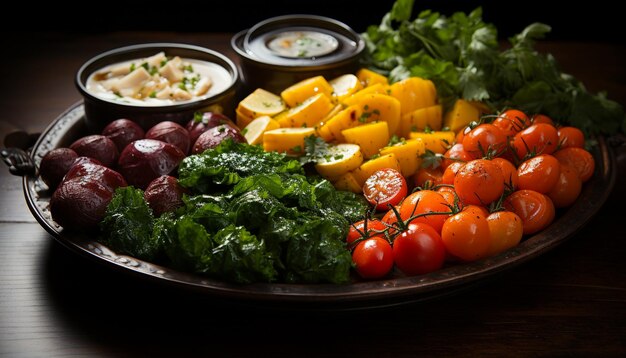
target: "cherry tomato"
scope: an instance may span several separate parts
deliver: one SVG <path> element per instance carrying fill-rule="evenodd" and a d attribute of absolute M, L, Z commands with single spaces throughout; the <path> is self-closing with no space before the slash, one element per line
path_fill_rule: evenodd
<path fill-rule="evenodd" d="M 398 221 L 398 219 L 394 211 L 394 210 L 389 209 L 382 218 L 381 220 L 384 226 L 388 228 L 389 228 L 388 233 L 390 235 L 394 235 L 397 231 L 389 226 L 395 226 Z M 398 205 L 394 207 L 397 212 L 400 212 L 400 206 Z"/>
<path fill-rule="evenodd" d="M 458 131 L 455 137 L 455 143 L 460 144 L 462 144 L 463 140 L 465 136 L 471 129 L 471 127 L 470 126 L 466 126 L 459 131 Z"/>
<path fill-rule="evenodd" d="M 576 170 L 579 174 L 580 179 L 585 182 L 591 178 L 595 169 L 595 161 L 592 155 L 584 149 L 575 147 L 568 147 L 557 151 L 554 155 L 560 163 L 567 164 Z"/>
<path fill-rule="evenodd" d="M 466 205 L 486 205 L 498 199 L 504 193 L 504 179 L 501 170 L 489 160 L 481 159 L 476 159 L 465 164 L 457 173 L 454 180 L 454 187 L 462 203 Z"/>
<path fill-rule="evenodd" d="M 453 163 L 458 162 L 467 162 L 474 159 L 469 153 L 465 151 L 462 143 L 457 143 L 448 149 L 444 154 L 444 158 L 441 164 L 442 169 L 444 170 Z"/>
<path fill-rule="evenodd" d="M 569 206 L 575 202 L 581 192 L 582 186 L 582 182 L 576 170 L 567 164 L 560 164 L 560 174 L 557 183 L 551 191 L 547 193 L 556 208 L 561 208 Z"/>
<path fill-rule="evenodd" d="M 413 216 L 421 214 L 437 212 L 442 213 L 451 213 L 451 209 L 447 206 L 447 202 L 441 194 L 431 190 L 422 190 L 410 194 L 403 202 L 400 207 L 400 215 L 402 220 L 406 220 Z M 411 221 L 414 223 L 425 223 L 431 226 L 438 232 L 440 232 L 444 222 L 450 214 L 437 214 L 422 216 Z"/>
<path fill-rule="evenodd" d="M 442 240 L 447 251 L 452 257 L 457 258 L 463 261 L 473 261 L 487 256 L 489 252 L 491 238 L 489 228 L 484 209 L 478 207 L 473 205 L 469 205 L 460 212 L 448 218 L 444 223 L 441 234 Z"/>
<path fill-rule="evenodd" d="M 493 124 L 488 124 L 484 123 L 479 125 L 466 134 L 463 140 L 463 149 L 472 156 L 472 158 L 476 159 L 484 157 L 491 153 L 495 153 L 496 154 L 502 152 L 506 149 L 507 140 L 506 136 L 502 130 Z"/>
<path fill-rule="evenodd" d="M 517 169 L 509 160 L 502 158 L 497 157 L 490 161 L 497 166 L 500 170 L 503 176 L 505 187 L 511 191 L 517 188 L 519 184 L 518 177 Z"/>
<path fill-rule="evenodd" d="M 357 222 L 351 225 L 346 238 L 346 243 L 351 246 L 353 242 L 362 237 L 362 233 L 365 234 L 365 237 L 369 237 L 380 234 L 375 231 L 383 231 L 386 227 L 381 220 L 373 219 L 367 219 L 367 233 L 365 230 L 365 225 L 366 219 Z"/>
<path fill-rule="evenodd" d="M 487 220 L 491 237 L 489 252 L 489 256 L 495 255 L 516 246 L 521 240 L 523 235 L 523 224 L 521 218 L 513 212 L 509 211 L 500 211 L 489 214 Z"/>
<path fill-rule="evenodd" d="M 394 241 L 393 246 L 394 261 L 397 268 L 407 275 L 416 275 L 423 274 L 440 269 L 443 265 L 445 260 L 446 254 L 445 248 L 440 235 L 429 225 L 422 223 L 411 223 L 406 230 L 401 233 Z"/>
<path fill-rule="evenodd" d="M 554 126 L 555 123 L 554 122 L 551 118 L 546 115 L 542 114 L 536 114 L 532 116 L 531 120 L 532 124 L 542 123 L 547 124 Z"/>
<path fill-rule="evenodd" d="M 554 220 L 555 214 L 555 209 L 551 200 L 548 196 L 532 190 L 518 190 L 507 197 L 504 201 L 504 207 L 509 211 L 516 213 L 522 220 L 524 234 L 532 234 L 544 229 Z"/>
<path fill-rule="evenodd" d="M 383 211 L 389 209 L 389 205 L 396 205 L 400 203 L 407 194 L 408 188 L 405 178 L 399 171 L 391 168 L 384 168 L 373 173 L 366 181 L 363 188 L 363 194 L 370 204 L 375 206 L 377 210 Z"/>
<path fill-rule="evenodd" d="M 559 139 L 559 144 L 560 148 L 574 147 L 583 148 L 585 143 L 584 134 L 581 130 L 575 127 L 567 126 L 563 126 L 565 127 L 561 127 L 557 130 Z"/>
<path fill-rule="evenodd" d="M 454 179 L 457 173 L 460 169 L 461 167 L 465 165 L 465 163 L 461 162 L 454 162 L 445 169 L 442 178 L 442 184 L 450 184 L 450 185 L 454 184 Z"/>
<path fill-rule="evenodd" d="M 390 244 L 385 238 L 378 236 L 374 236 L 358 243 L 352 254 L 352 259 L 355 264 L 357 273 L 362 277 L 368 279 L 380 278 L 388 274 L 391 270 L 394 263 L 393 254 L 393 250 Z"/>
<path fill-rule="evenodd" d="M 433 186 L 440 184 L 442 179 L 443 172 L 440 166 L 437 168 L 421 168 L 414 176 L 414 187 L 420 187 L 424 188 L 428 182 Z"/>
<path fill-rule="evenodd" d="M 445 186 L 441 186 L 435 191 L 438 193 L 444 198 L 449 206 L 454 207 L 455 204 L 462 207 L 462 203 L 457 199 L 458 197 L 453 187 Z"/>
<path fill-rule="evenodd" d="M 517 170 L 519 187 L 521 189 L 527 189 L 536 191 L 545 194 L 551 191 L 555 186 L 559 178 L 560 165 L 557 159 L 552 155 L 544 154 L 529 159 L 520 164 Z"/>
<path fill-rule="evenodd" d="M 508 137 L 513 137 L 517 133 L 527 127 L 530 123 L 528 116 L 523 112 L 515 109 L 507 110 L 501 114 L 494 120 L 492 124 L 497 127 L 500 128 L 504 135 Z"/>
<path fill-rule="evenodd" d="M 525 159 L 529 154 L 552 154 L 556 149 L 558 145 L 558 133 L 556 128 L 551 125 L 543 123 L 537 123 L 539 124 L 534 124 L 516 134 L 510 144 L 518 159 Z"/>

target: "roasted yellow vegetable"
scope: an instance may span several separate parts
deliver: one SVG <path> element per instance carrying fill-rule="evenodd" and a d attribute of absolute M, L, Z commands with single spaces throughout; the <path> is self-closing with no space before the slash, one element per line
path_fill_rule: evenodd
<path fill-rule="evenodd" d="M 345 140 L 341 132 L 342 130 L 350 128 L 357 125 L 360 113 L 358 106 L 354 105 L 344 109 L 320 125 L 318 132 L 319 136 L 328 142 L 335 141 L 340 142 L 344 142 Z"/>
<path fill-rule="evenodd" d="M 289 87 L 281 92 L 281 96 L 285 103 L 290 107 L 294 107 L 304 102 L 308 98 L 320 93 L 325 95 L 330 99 L 332 96 L 333 89 L 332 87 L 323 76 L 318 76 L 309 78 L 299 82 Z"/>
<path fill-rule="evenodd" d="M 417 109 L 402 116 L 399 135 L 406 138 L 410 131 L 418 132 L 423 131 L 428 127 L 430 130 L 439 131 L 442 126 L 442 105 L 435 105 L 433 106 Z"/>
<path fill-rule="evenodd" d="M 280 128 L 277 129 L 266 131 L 263 136 L 263 147 L 265 151 L 275 151 L 298 156 L 304 154 L 304 142 L 305 138 L 315 134 L 315 130 L 312 128 Z"/>
<path fill-rule="evenodd" d="M 323 157 L 318 159 L 315 167 L 318 173 L 325 178 L 331 180 L 336 180 L 341 176 L 359 167 L 363 161 L 363 156 L 359 146 L 355 144 L 345 144 L 345 143 L 329 147 L 327 152 Z"/>
<path fill-rule="evenodd" d="M 380 83 L 377 83 L 364 88 L 357 92 L 351 96 L 344 98 L 342 103 L 347 106 L 354 105 L 359 101 L 365 96 L 369 94 L 385 94 L 389 96 L 390 90 L 388 85 L 384 85 Z"/>
<path fill-rule="evenodd" d="M 286 114 L 279 115 L 278 121 L 281 127 L 313 127 L 325 117 L 333 108 L 330 98 L 324 94 L 320 93 L 306 99 L 299 105 L 288 110 Z"/>
<path fill-rule="evenodd" d="M 360 187 L 362 187 L 367 179 L 375 172 L 380 169 L 387 168 L 391 168 L 395 169 L 399 171 L 401 170 L 399 162 L 394 153 L 389 154 L 380 156 L 366 161 L 357 169 L 352 172 L 356 180 Z"/>
<path fill-rule="evenodd" d="M 376 84 L 388 85 L 388 81 L 387 77 L 375 72 L 365 68 L 361 68 L 357 73 L 356 76 L 362 84 L 364 88 Z"/>
<path fill-rule="evenodd" d="M 421 139 L 410 139 L 391 146 L 385 147 L 380 150 L 380 155 L 387 155 L 393 153 L 398 160 L 401 169 L 401 173 L 406 177 L 410 176 L 416 173 L 420 167 L 422 163 L 421 155 L 425 152 L 425 146 Z"/>
<path fill-rule="evenodd" d="M 410 132 L 409 138 L 414 139 L 422 139 L 425 149 L 433 151 L 434 153 L 438 153 L 443 154 L 451 146 L 452 146 L 455 139 L 455 132 L 451 131 L 436 131 L 432 132 Z"/>
<path fill-rule="evenodd" d="M 452 109 L 445 115 L 444 122 L 444 126 L 449 128 L 449 130 L 456 132 L 463 128 L 473 121 L 480 121 L 480 112 L 478 108 L 469 102 L 462 99 L 458 99 L 455 103 Z"/>
<path fill-rule="evenodd" d="M 263 134 L 267 131 L 276 129 L 280 128 L 280 124 L 275 120 L 268 116 L 263 116 L 255 119 L 250 122 L 242 131 L 248 143 L 254 145 L 263 143 Z"/>
<path fill-rule="evenodd" d="M 235 111 L 236 113 L 236 124 L 239 128 L 243 128 L 247 126 L 254 118 L 248 116 L 244 114 L 243 115 L 238 107 Z"/>
<path fill-rule="evenodd" d="M 253 119 L 264 115 L 273 116 L 285 110 L 286 109 L 285 104 L 280 97 L 270 92 L 260 88 L 258 88 L 240 102 L 237 108 L 237 112 L 243 116 Z"/>
<path fill-rule="evenodd" d="M 333 183 L 334 187 L 339 190 L 350 191 L 356 193 L 362 193 L 362 185 L 359 184 L 352 172 L 349 172 L 342 175 L 337 179 Z"/>
<path fill-rule="evenodd" d="M 342 132 L 345 142 L 359 145 L 364 155 L 368 158 L 378 153 L 379 149 L 384 147 L 388 143 L 390 138 L 389 134 L 389 130 L 387 122 L 376 122 L 372 123 L 366 124 L 343 130 Z"/>
<path fill-rule="evenodd" d="M 352 74 L 345 74 L 333 79 L 329 81 L 329 83 L 333 89 L 333 96 L 338 100 L 336 101 L 341 101 L 346 98 L 352 95 L 363 88 L 362 84 L 356 76 Z"/>
<path fill-rule="evenodd" d="M 437 93 L 434 85 L 432 81 L 416 77 L 411 77 L 395 83 L 390 86 L 390 95 L 396 98 L 400 101 L 403 115 L 414 111 L 417 109 L 428 107 L 435 105 L 437 100 Z"/>

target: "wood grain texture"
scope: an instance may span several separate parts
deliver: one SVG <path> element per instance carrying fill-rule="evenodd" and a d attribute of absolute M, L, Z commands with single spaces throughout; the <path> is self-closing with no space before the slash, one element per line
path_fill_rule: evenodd
<path fill-rule="evenodd" d="M 622 186 L 626 168 L 626 150 L 618 148 L 618 184 L 602 210 L 575 236 L 549 253 L 507 272 L 480 286 L 439 300 L 384 310 L 349 312 L 328 312 L 269 310 L 249 305 L 239 305 L 138 278 L 78 255 L 57 243 L 36 223 L 26 207 L 19 178 L 10 176 L 4 167 L 0 172 L 0 357 L 184 357 L 207 356 L 346 357 L 480 356 L 511 357 L 613 357 L 626 356 L 626 227 L 623 223 L 623 204 L 626 194 Z M 191 43 L 221 50 L 228 54 L 228 34 L 125 33 L 79 34 L 30 34 L 9 40 L 9 49 L 23 49 L 21 56 L 8 60 L 17 73 L 7 75 L 14 82 L 20 72 L 47 69 L 38 87 L 30 88 L 19 81 L 10 86 L 3 81 L 0 105 L 10 116 L 3 118 L 30 131 L 41 131 L 54 118 L 80 97 L 73 86 L 73 75 L 81 63 L 99 52 L 131 43 L 165 41 Z M 592 84 L 594 89 L 611 88 L 612 97 L 626 102 L 626 70 L 620 64 L 626 63 L 625 47 L 599 44 L 552 43 L 545 45 L 569 72 Z"/>

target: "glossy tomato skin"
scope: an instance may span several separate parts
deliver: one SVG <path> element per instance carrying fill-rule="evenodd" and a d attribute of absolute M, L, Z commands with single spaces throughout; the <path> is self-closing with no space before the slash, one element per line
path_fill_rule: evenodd
<path fill-rule="evenodd" d="M 547 193 L 556 208 L 563 208 L 572 205 L 578 197 L 582 189 L 582 182 L 576 170 L 567 164 L 560 164 L 559 178 L 553 189 Z"/>
<path fill-rule="evenodd" d="M 518 177 L 518 184 L 520 189 L 527 189 L 536 191 L 544 194 L 549 192 L 554 188 L 558 181 L 559 177 L 560 165 L 557 159 L 551 155 L 546 154 L 542 155 L 539 155 L 529 159 L 520 164 L 517 171 Z"/>
<path fill-rule="evenodd" d="M 503 131 L 495 125 L 485 123 L 479 125 L 466 134 L 463 140 L 463 147 L 465 151 L 471 155 L 473 159 L 481 158 L 486 156 L 490 153 L 500 153 L 506 149 L 507 139 Z"/>
<path fill-rule="evenodd" d="M 375 206 L 376 210 L 384 211 L 389 209 L 389 205 L 393 206 L 399 204 L 406 196 L 408 191 L 408 187 L 404 176 L 397 170 L 390 168 L 385 168 L 377 171 L 367 179 L 363 187 L 363 194 L 370 204 Z"/>
<path fill-rule="evenodd" d="M 465 205 L 486 205 L 498 199 L 504 193 L 504 179 L 501 170 L 489 160 L 481 159 L 477 159 L 465 164 L 457 173 L 454 179 L 454 187 L 461 201 Z"/>
<path fill-rule="evenodd" d="M 499 211 L 490 214 L 487 216 L 487 220 L 491 237 L 488 256 L 492 256 L 501 253 L 519 244 L 523 236 L 523 224 L 521 218 L 513 212 L 509 211 Z"/>
<path fill-rule="evenodd" d="M 428 215 L 416 218 L 410 222 L 417 223 L 424 223 L 429 225 L 438 232 L 441 232 L 441 229 L 451 210 L 447 205 L 446 199 L 440 194 L 431 190 L 421 190 L 411 194 L 405 199 L 400 207 L 400 215 L 402 220 L 406 220 L 413 216 L 428 213 L 447 213 L 443 214 Z"/>
<path fill-rule="evenodd" d="M 446 184 L 453 185 L 454 183 L 454 179 L 456 175 L 461 168 L 461 167 L 465 165 L 465 163 L 461 162 L 454 162 L 445 169 L 443 174 L 442 177 L 442 184 Z"/>
<path fill-rule="evenodd" d="M 497 157 L 490 161 L 497 166 L 500 170 L 502 174 L 505 185 L 505 189 L 512 190 L 518 188 L 519 184 L 517 169 L 509 160 L 502 158 Z"/>
<path fill-rule="evenodd" d="M 564 148 L 554 153 L 554 155 L 560 163 L 567 164 L 576 170 L 579 174 L 580 179 L 584 182 L 588 181 L 593 175 L 595 168 L 595 161 L 591 153 L 582 148 L 572 147 Z"/>
<path fill-rule="evenodd" d="M 536 124 L 541 123 L 548 124 L 554 126 L 555 124 L 553 120 L 548 116 L 543 114 L 536 114 L 532 116 L 531 121 L 532 124 Z"/>
<path fill-rule="evenodd" d="M 446 256 L 446 252 L 440 235 L 429 225 L 422 223 L 411 223 L 406 230 L 396 237 L 393 244 L 394 261 L 398 269 L 407 275 L 411 276 L 428 273 L 439 269 L 443 266 Z"/>
<path fill-rule="evenodd" d="M 497 127 L 501 129 L 505 136 L 512 137 L 519 132 L 524 129 L 528 127 L 530 123 L 528 116 L 523 112 L 519 110 L 513 109 L 509 109 L 500 114 L 493 122 L 492 124 Z"/>
<path fill-rule="evenodd" d="M 557 148 L 559 142 L 557 129 L 552 125 L 544 123 L 537 123 L 539 124 L 534 124 L 516 134 L 510 144 L 517 158 L 521 160 L 526 159 L 531 154 L 552 154 Z"/>
<path fill-rule="evenodd" d="M 442 169 L 444 170 L 449 166 L 454 163 L 459 162 L 463 163 L 474 159 L 464 148 L 462 143 L 457 143 L 450 147 L 444 154 L 444 158 L 441 165 Z"/>
<path fill-rule="evenodd" d="M 526 235 L 538 232 L 546 228 L 555 218 L 555 207 L 551 200 L 547 195 L 531 190 L 518 190 L 507 197 L 504 201 L 504 206 L 506 210 L 514 212 L 522 219 L 523 227 L 523 233 Z"/>
<path fill-rule="evenodd" d="M 423 188 L 427 185 L 433 186 L 438 185 L 442 183 L 442 178 L 443 172 L 441 166 L 436 168 L 423 168 L 419 169 L 417 173 L 413 177 L 413 181 L 414 187 L 418 187 Z"/>
<path fill-rule="evenodd" d="M 358 243 L 352 254 L 352 259 L 356 266 L 356 271 L 362 278 L 369 279 L 374 279 L 386 276 L 391 270 L 394 264 L 393 249 L 387 240 L 379 236 L 374 236 Z"/>
<path fill-rule="evenodd" d="M 583 148 L 585 143 L 584 133 L 579 129 L 575 127 L 569 126 L 565 126 L 558 129 L 559 143 L 560 148 L 574 147 Z"/>
<path fill-rule="evenodd" d="M 351 225 L 346 238 L 346 243 L 351 246 L 356 240 L 362 237 L 361 233 L 365 234 L 365 237 L 368 237 L 381 234 L 379 232 L 385 229 L 386 227 L 381 220 L 373 219 L 367 219 L 367 233 L 365 227 L 365 219 L 357 222 Z"/>
<path fill-rule="evenodd" d="M 442 240 L 447 252 L 453 257 L 462 261 L 468 262 L 477 260 L 485 257 L 488 255 L 491 243 L 491 238 L 488 223 L 486 217 L 486 212 L 483 208 L 473 205 L 469 205 L 460 212 L 448 218 L 444 223 L 441 234 Z"/>

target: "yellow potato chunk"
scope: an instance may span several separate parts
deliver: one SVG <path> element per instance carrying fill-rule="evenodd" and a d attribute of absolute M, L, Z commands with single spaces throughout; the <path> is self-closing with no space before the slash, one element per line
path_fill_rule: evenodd
<path fill-rule="evenodd" d="M 340 144 L 329 147 L 327 152 L 323 157 L 318 159 L 315 167 L 318 173 L 325 178 L 330 180 L 334 180 L 347 173 L 359 167 L 363 161 L 363 156 L 360 147 L 355 144 Z"/>
<path fill-rule="evenodd" d="M 299 156 L 304 154 L 304 142 L 305 138 L 315 134 L 315 130 L 312 128 L 281 128 L 267 131 L 263 135 L 263 147 L 265 151 L 275 151 L 289 154 L 290 155 Z"/>
<path fill-rule="evenodd" d="M 369 94 L 383 94 L 390 95 L 390 89 L 389 85 L 384 85 L 380 83 L 377 83 L 364 88 L 352 95 L 343 99 L 342 103 L 347 106 L 353 105 L 360 101 L 363 97 Z"/>
<path fill-rule="evenodd" d="M 416 173 L 419 169 L 422 163 L 422 158 L 420 157 L 425 151 L 425 146 L 421 139 L 412 139 L 403 141 L 392 146 L 385 147 L 380 150 L 380 155 L 394 154 L 398 160 L 401 170 L 401 172 L 406 178 Z"/>
<path fill-rule="evenodd" d="M 339 101 L 341 101 L 345 98 L 352 95 L 363 88 L 362 84 L 356 76 L 352 74 L 345 74 L 331 80 L 329 83 L 333 89 L 333 94 L 335 98 Z"/>
<path fill-rule="evenodd" d="M 323 76 L 317 76 L 315 77 L 309 78 L 299 82 L 289 87 L 281 92 L 281 96 L 285 103 L 290 107 L 294 107 L 305 101 L 308 98 L 320 93 L 325 95 L 330 99 L 332 96 L 333 89 Z"/>
<path fill-rule="evenodd" d="M 280 97 L 272 93 L 261 88 L 258 88 L 239 103 L 237 110 L 242 115 L 253 119 L 264 115 L 273 116 L 285 110 L 286 109 L 285 104 Z"/>
<path fill-rule="evenodd" d="M 420 139 L 422 140 L 426 150 L 430 150 L 435 153 L 443 154 L 454 142 L 455 138 L 455 132 L 449 131 L 436 131 L 432 132 L 410 132 L 409 138 L 414 139 Z"/>
<path fill-rule="evenodd" d="M 278 120 L 281 127 L 313 127 L 325 117 L 333 108 L 330 98 L 324 94 L 320 93 L 308 98 L 299 105 L 288 110 L 286 114 L 280 116 Z"/>
<path fill-rule="evenodd" d="M 388 85 L 388 78 L 378 73 L 368 69 L 362 68 L 357 72 L 356 76 L 362 84 L 364 88 L 376 84 Z"/>
<path fill-rule="evenodd" d="M 353 172 L 349 172 L 342 175 L 332 183 L 337 190 L 350 191 L 356 193 L 362 193 L 362 185 L 359 184 L 354 175 Z"/>
<path fill-rule="evenodd" d="M 255 119 L 250 122 L 243 130 L 244 136 L 249 144 L 255 145 L 263 143 L 263 135 L 266 131 L 280 128 L 280 124 L 275 120 L 268 116 L 263 116 Z"/>
<path fill-rule="evenodd" d="M 341 132 L 346 142 L 359 145 L 364 155 L 369 158 L 378 153 L 379 149 L 387 145 L 390 138 L 388 124 L 387 122 L 382 121 L 380 122 L 374 122 L 343 130 Z"/>
<path fill-rule="evenodd" d="M 335 141 L 340 142 L 345 142 L 345 139 L 342 134 L 341 131 L 357 125 L 360 114 L 359 106 L 354 105 L 344 109 L 323 123 L 318 129 L 318 134 L 327 142 Z"/>
<path fill-rule="evenodd" d="M 400 171 L 401 169 L 399 162 L 394 153 L 389 153 L 391 154 L 382 155 L 378 157 L 365 161 L 359 168 L 352 172 L 354 176 L 360 187 L 362 187 L 367 179 L 375 172 L 380 169 L 387 168 L 391 168 Z"/>
<path fill-rule="evenodd" d="M 458 99 L 455 103 L 452 109 L 445 115 L 444 122 L 444 126 L 449 128 L 450 131 L 456 132 L 463 128 L 473 121 L 480 121 L 480 112 L 478 108 L 467 101 L 462 99 Z"/>
<path fill-rule="evenodd" d="M 248 116 L 242 113 L 241 112 L 239 108 L 235 109 L 236 115 L 236 124 L 239 128 L 243 128 L 247 126 L 254 118 Z"/>
<path fill-rule="evenodd" d="M 428 127 L 430 130 L 439 131 L 442 126 L 442 105 L 435 105 L 433 106 L 417 109 L 402 116 L 401 123 L 400 136 L 407 138 L 410 131 L 416 132 L 423 131 Z"/>
<path fill-rule="evenodd" d="M 423 108 L 435 105 L 437 100 L 437 93 L 434 85 L 432 81 L 416 77 L 411 77 L 395 83 L 390 86 L 392 96 L 396 98 L 400 101 L 402 109 L 402 115 L 415 111 L 417 109 Z"/>

